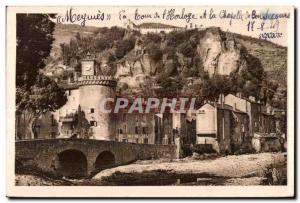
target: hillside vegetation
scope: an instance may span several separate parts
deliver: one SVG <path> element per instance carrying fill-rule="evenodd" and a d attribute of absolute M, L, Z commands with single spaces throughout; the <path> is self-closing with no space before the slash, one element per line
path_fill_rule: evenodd
<path fill-rule="evenodd" d="M 118 89 L 119 94 L 139 96 L 176 96 L 197 97 L 199 104 L 206 100 L 215 100 L 220 93 L 232 93 L 241 92 L 245 96 L 252 96 L 264 102 L 280 107 L 285 107 L 286 94 L 287 48 L 265 41 L 233 33 L 224 32 L 217 27 L 213 27 L 202 30 L 193 29 L 173 31 L 169 33 L 149 33 L 144 35 L 137 31 L 118 27 L 105 28 L 84 27 L 73 25 L 59 25 L 55 31 L 54 53 L 48 60 L 47 70 L 51 70 L 60 64 L 71 68 L 80 73 L 80 62 L 88 53 L 92 54 L 100 65 L 102 74 L 111 75 L 119 78 Z M 121 68 L 129 73 L 120 73 Z"/>

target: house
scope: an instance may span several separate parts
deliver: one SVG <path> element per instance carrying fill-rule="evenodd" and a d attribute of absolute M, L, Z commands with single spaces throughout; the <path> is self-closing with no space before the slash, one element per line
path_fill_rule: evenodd
<path fill-rule="evenodd" d="M 115 122 L 117 130 L 117 137 L 116 141 L 123 142 L 127 142 L 145 144 L 155 144 L 156 140 L 155 141 L 156 136 L 155 134 L 157 126 L 155 122 L 156 113 L 154 112 L 145 113 L 145 114 L 140 113 L 136 112 L 130 113 L 126 113 L 126 111 L 116 114 L 115 117 Z"/>
<path fill-rule="evenodd" d="M 198 150 L 209 151 L 209 150 L 214 151 L 220 153 L 233 153 L 247 146 L 248 148 L 251 143 L 250 134 L 250 122 L 249 115 L 244 111 L 238 110 L 235 105 L 234 107 L 224 103 L 224 96 L 223 98 L 223 102 L 219 103 L 216 102 L 212 103 L 207 103 L 198 109 L 196 113 L 196 130 L 197 138 L 196 143 Z"/>
<path fill-rule="evenodd" d="M 257 152 L 266 152 L 281 151 L 283 148 L 283 144 L 279 138 L 274 134 L 260 133 L 255 133 L 253 139 L 252 138 L 252 143 L 253 149 Z"/>
<path fill-rule="evenodd" d="M 227 153 L 231 152 L 230 145 L 230 140 L 231 136 L 230 129 L 230 124 L 231 110 L 215 103 L 214 104 L 210 103 L 206 103 L 196 111 L 196 132 L 197 136 L 196 143 L 197 145 L 202 146 L 206 148 L 206 145 L 210 146 L 215 151 L 219 153 Z"/>
<path fill-rule="evenodd" d="M 20 113 L 16 114 L 16 140 L 33 139 L 43 139 L 54 138 L 57 136 L 58 132 L 58 127 L 59 123 L 56 120 L 53 114 L 49 112 L 47 112 L 47 113 L 36 120 L 34 122 L 32 127 L 33 135 L 32 135 L 28 125 L 28 118 L 25 113 Z"/>
<path fill-rule="evenodd" d="M 130 30 L 138 31 L 142 34 L 153 33 L 159 33 L 163 32 L 168 33 L 172 31 L 180 30 L 184 30 L 184 28 L 182 27 L 175 26 L 166 24 L 158 23 L 143 23 L 138 25 L 131 21 L 132 20 L 127 20 L 124 24 L 124 26 L 126 29 L 132 31 Z M 196 26 L 195 27 L 196 29 Z"/>
<path fill-rule="evenodd" d="M 250 125 L 249 131 L 250 129 L 250 135 L 253 136 L 254 132 L 259 132 L 262 128 L 262 111 L 263 105 L 255 100 L 252 96 L 248 98 L 242 97 L 240 93 L 236 94 L 238 95 L 229 94 L 224 97 L 224 103 L 231 106 L 240 111 L 248 113 Z"/>
<path fill-rule="evenodd" d="M 249 150 L 251 147 L 250 125 L 249 115 L 245 112 L 235 109 L 234 106 L 231 112 L 231 150 L 232 152 L 236 152 L 243 149 Z"/>

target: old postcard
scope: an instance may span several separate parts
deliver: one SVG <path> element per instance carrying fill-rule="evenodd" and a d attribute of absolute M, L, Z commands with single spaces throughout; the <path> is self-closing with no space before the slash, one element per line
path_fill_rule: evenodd
<path fill-rule="evenodd" d="M 12 197 L 198 197 L 294 197 L 294 16 L 294 8 L 290 6 L 230 6 L 145 6 L 33 7 L 18 7 L 8 6 L 7 11 L 7 65 L 6 69 L 7 97 L 7 196 Z"/>

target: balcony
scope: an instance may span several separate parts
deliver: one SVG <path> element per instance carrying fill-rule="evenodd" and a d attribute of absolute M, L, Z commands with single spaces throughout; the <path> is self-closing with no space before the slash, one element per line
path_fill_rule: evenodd
<path fill-rule="evenodd" d="M 71 114 L 67 114 L 63 116 L 60 115 L 59 118 L 60 121 L 63 122 L 73 122 L 75 118 L 75 113 L 69 113 Z"/>
<path fill-rule="evenodd" d="M 112 86 L 116 86 L 117 82 L 115 78 L 111 76 L 101 76 L 89 75 L 85 75 L 80 77 L 79 77 L 77 82 L 79 86 L 86 85 L 97 85 Z"/>

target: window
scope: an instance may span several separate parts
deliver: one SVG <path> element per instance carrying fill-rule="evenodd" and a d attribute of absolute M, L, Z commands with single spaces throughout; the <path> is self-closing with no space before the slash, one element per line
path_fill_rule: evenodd
<path fill-rule="evenodd" d="M 90 125 L 93 126 L 97 127 L 95 126 L 97 126 L 97 122 L 95 121 L 90 121 Z"/>
<path fill-rule="evenodd" d="M 241 131 L 244 132 L 245 132 L 245 125 L 243 123 L 241 126 Z"/>
<path fill-rule="evenodd" d="M 92 113 L 94 113 L 94 108 L 91 108 L 90 111 Z"/>
<path fill-rule="evenodd" d="M 127 126 L 125 125 L 123 126 L 124 132 L 125 135 L 127 132 Z"/>
<path fill-rule="evenodd" d="M 215 138 L 218 136 L 215 134 L 197 134 L 197 137 L 208 137 Z"/>
<path fill-rule="evenodd" d="M 205 114 L 205 110 L 199 110 L 198 113 L 201 114 Z"/>
<path fill-rule="evenodd" d="M 148 132 L 148 127 L 143 127 L 142 129 L 142 133 L 145 134 L 149 133 Z"/>
<path fill-rule="evenodd" d="M 117 129 L 119 130 L 119 134 L 123 134 L 123 130 L 120 128 L 121 129 Z"/>
<path fill-rule="evenodd" d="M 148 144 L 148 138 L 144 138 L 143 140 L 143 144 Z"/>
<path fill-rule="evenodd" d="M 55 132 L 51 132 L 51 138 L 55 138 L 56 137 L 56 133 Z"/>
<path fill-rule="evenodd" d="M 51 115 L 51 126 L 55 126 L 55 122 L 54 115 Z"/>
<path fill-rule="evenodd" d="M 142 116 L 142 121 L 145 122 L 146 122 L 146 115 L 144 113 Z"/>
<path fill-rule="evenodd" d="M 135 134 L 139 134 L 139 131 L 138 126 L 135 126 Z"/>
<path fill-rule="evenodd" d="M 123 113 L 122 116 L 122 121 L 125 122 L 126 122 L 127 116 L 126 118 L 126 113 Z"/>

